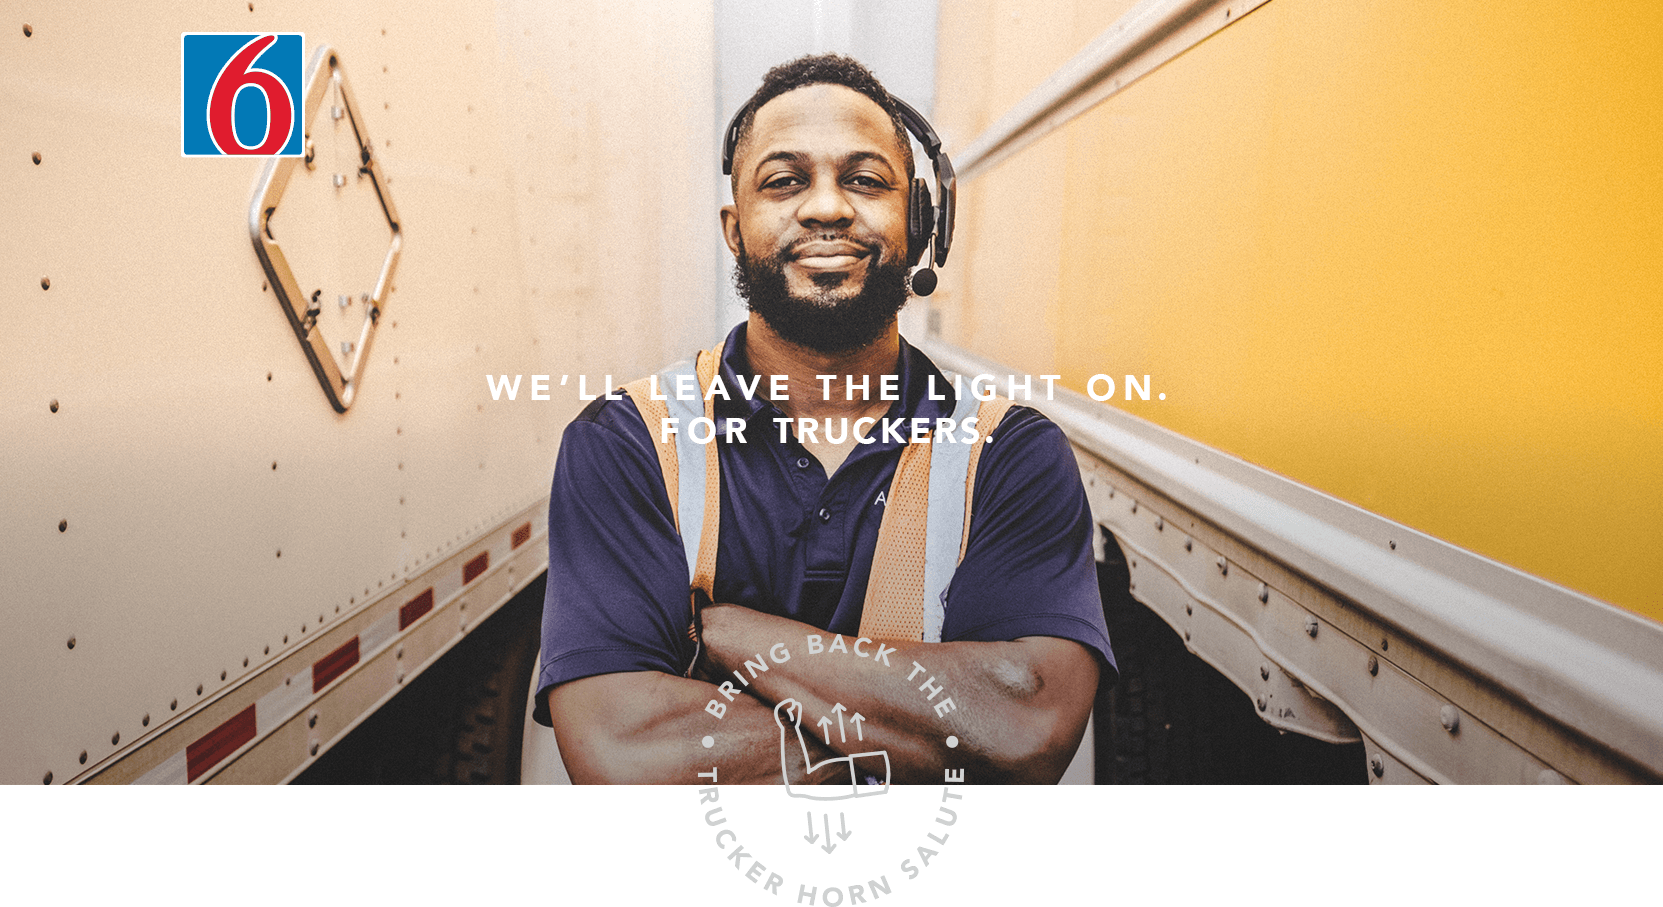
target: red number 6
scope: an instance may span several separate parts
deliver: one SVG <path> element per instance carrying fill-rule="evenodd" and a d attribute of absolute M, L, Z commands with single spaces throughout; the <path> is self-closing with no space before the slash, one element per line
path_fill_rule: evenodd
<path fill-rule="evenodd" d="M 270 71 L 249 68 L 265 49 L 277 40 L 275 35 L 263 35 L 243 46 L 224 66 L 214 82 L 208 102 L 208 122 L 210 135 L 220 151 L 225 154 L 269 155 L 278 153 L 286 143 L 294 123 L 294 104 L 286 86 Z M 233 121 L 235 99 L 242 88 L 250 86 L 260 90 L 267 101 L 268 117 L 266 134 L 256 146 L 243 146 L 236 136 Z"/>

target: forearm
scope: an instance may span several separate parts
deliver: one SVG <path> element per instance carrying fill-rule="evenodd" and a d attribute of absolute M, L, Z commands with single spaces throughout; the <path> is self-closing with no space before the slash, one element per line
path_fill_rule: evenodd
<path fill-rule="evenodd" d="M 781 774 L 780 732 L 770 705 L 746 695 L 727 703 L 710 683 L 653 672 L 635 672 L 592 676 L 569 682 L 549 691 L 549 706 L 563 761 L 574 783 L 780 783 Z M 723 701 L 726 708 L 719 720 L 705 709 L 711 699 Z M 714 767 L 720 767 L 717 779 L 707 777 Z M 714 744 L 707 749 L 702 742 L 708 735 Z"/>
<path fill-rule="evenodd" d="M 832 635 L 804 624 L 728 605 L 706 611 L 704 640 L 712 676 L 740 671 L 733 684 L 771 703 L 792 697 L 805 705 L 804 727 L 842 754 L 884 749 L 889 752 L 895 781 L 940 781 L 943 767 L 964 768 L 970 781 L 1054 782 L 1060 776 L 1079 741 L 1096 688 L 1097 664 L 1084 648 L 1067 640 L 1037 637 L 1005 642 L 869 642 L 860 645 L 865 658 L 854 652 L 855 640 L 845 640 L 849 651 L 831 652 Z M 780 644 L 790 653 L 788 663 L 769 656 L 769 671 L 744 668 Z M 807 638 L 818 635 L 825 649 L 810 655 Z M 944 744 L 949 735 L 959 739 L 957 749 Z M 844 706 L 839 724 L 836 705 Z"/>

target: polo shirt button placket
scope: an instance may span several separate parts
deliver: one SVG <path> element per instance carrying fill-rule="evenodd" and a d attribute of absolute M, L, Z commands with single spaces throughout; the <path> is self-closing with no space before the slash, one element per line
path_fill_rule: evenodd
<path fill-rule="evenodd" d="M 797 459 L 796 464 L 799 469 L 806 469 L 809 465 L 809 460 L 805 457 Z"/>
<path fill-rule="evenodd" d="M 817 514 L 822 523 L 828 522 L 831 518 L 832 514 L 830 510 L 826 508 L 821 508 Z"/>

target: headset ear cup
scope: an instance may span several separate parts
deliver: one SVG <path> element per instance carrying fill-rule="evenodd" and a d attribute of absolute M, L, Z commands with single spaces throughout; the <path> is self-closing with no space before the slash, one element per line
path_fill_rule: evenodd
<path fill-rule="evenodd" d="M 934 228 L 935 212 L 927 183 L 921 179 L 916 179 L 912 182 L 908 207 L 908 254 L 909 264 L 915 264 L 926 251 Z"/>

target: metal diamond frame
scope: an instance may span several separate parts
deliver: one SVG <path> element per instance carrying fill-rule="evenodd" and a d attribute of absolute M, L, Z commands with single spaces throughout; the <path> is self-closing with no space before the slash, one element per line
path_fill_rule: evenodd
<path fill-rule="evenodd" d="M 321 303 L 304 295 L 278 241 L 270 234 L 269 220 L 276 209 L 295 167 L 303 162 L 311 168 L 315 153 L 309 130 L 305 137 L 305 157 L 269 158 L 258 182 L 249 211 L 250 236 L 266 275 L 333 409 L 344 414 L 352 403 L 361 380 L 376 327 L 383 312 L 401 246 L 401 226 L 358 105 L 336 51 L 326 44 L 316 51 L 308 68 L 304 121 L 309 128 L 329 91 L 335 89 L 359 145 L 359 174 L 371 179 L 392 235 L 348 369 L 344 375 L 317 326 Z"/>

